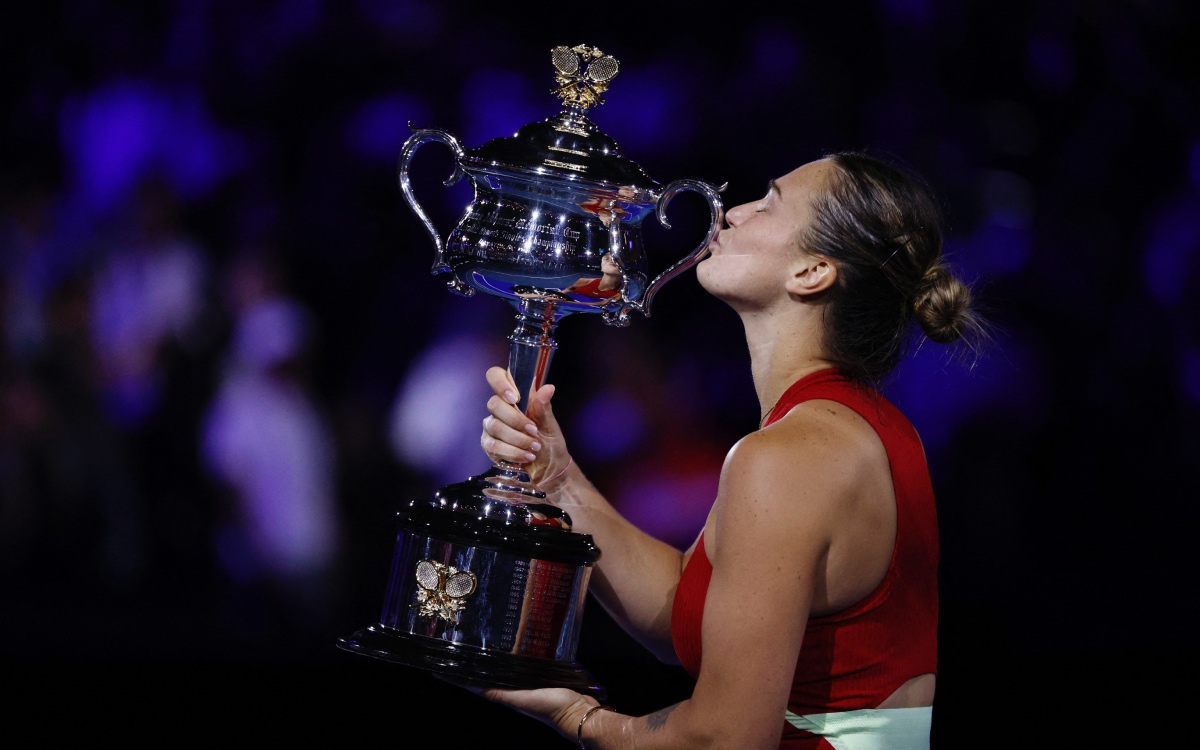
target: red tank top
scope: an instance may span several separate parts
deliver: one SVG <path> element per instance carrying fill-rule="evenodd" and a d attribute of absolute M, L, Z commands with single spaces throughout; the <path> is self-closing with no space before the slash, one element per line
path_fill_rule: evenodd
<path fill-rule="evenodd" d="M 881 584 L 864 599 L 839 613 L 808 619 L 787 708 L 798 715 L 874 708 L 911 677 L 936 672 L 938 527 L 932 488 L 923 449 L 915 430 L 901 412 L 877 392 L 854 385 L 836 370 L 822 370 L 804 377 L 788 389 L 767 417 L 766 426 L 782 418 L 796 405 L 812 399 L 832 400 L 851 408 L 871 425 L 884 445 L 890 464 L 897 514 L 896 540 L 890 565 Z M 712 572 L 702 534 L 684 570 L 673 601 L 671 628 L 673 645 L 681 664 L 694 677 L 698 676 L 701 662 L 701 625 L 705 599 Z M 781 748 L 829 748 L 828 742 L 785 722 Z"/>

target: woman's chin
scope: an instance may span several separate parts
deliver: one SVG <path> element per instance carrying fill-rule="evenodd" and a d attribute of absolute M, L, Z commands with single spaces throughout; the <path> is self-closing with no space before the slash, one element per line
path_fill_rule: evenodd
<path fill-rule="evenodd" d="M 696 271 L 697 279 L 702 289 L 714 296 L 720 299 L 722 297 L 718 280 L 717 268 L 720 264 L 710 256 L 710 257 L 696 265 Z"/>

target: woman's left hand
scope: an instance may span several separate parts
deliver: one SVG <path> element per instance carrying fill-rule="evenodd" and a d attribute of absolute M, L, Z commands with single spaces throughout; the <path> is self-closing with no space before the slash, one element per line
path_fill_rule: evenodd
<path fill-rule="evenodd" d="M 596 700 L 566 688 L 512 689 L 493 687 L 484 687 L 463 682 L 439 675 L 440 679 L 459 685 L 474 693 L 539 721 L 555 729 L 568 740 L 575 741 L 579 722 L 587 711 L 598 704 Z"/>

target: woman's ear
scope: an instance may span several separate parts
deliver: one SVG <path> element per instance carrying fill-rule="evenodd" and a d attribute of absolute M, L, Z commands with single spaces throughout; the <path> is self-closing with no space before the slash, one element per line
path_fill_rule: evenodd
<path fill-rule="evenodd" d="M 794 265 L 784 288 L 791 294 L 802 297 L 807 297 L 823 292 L 831 287 L 836 280 L 837 274 L 836 266 L 825 258 L 810 256 L 806 256 Z"/>

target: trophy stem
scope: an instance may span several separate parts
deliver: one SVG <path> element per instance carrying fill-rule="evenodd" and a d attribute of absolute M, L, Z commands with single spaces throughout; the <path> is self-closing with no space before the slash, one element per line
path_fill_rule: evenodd
<path fill-rule="evenodd" d="M 518 408 L 524 413 L 528 412 L 531 395 L 545 383 L 548 370 L 557 344 L 553 337 L 553 332 L 564 313 L 557 311 L 555 301 L 524 299 L 518 305 L 517 325 L 508 338 L 511 343 L 508 370 L 518 390 Z M 519 463 L 503 461 L 494 461 L 494 472 L 516 484 L 527 486 L 543 497 Z"/>
<path fill-rule="evenodd" d="M 508 338 L 511 343 L 508 369 L 518 389 L 519 400 L 518 407 L 524 413 L 528 412 L 530 395 L 545 383 L 550 363 L 557 346 L 552 334 L 562 316 L 557 310 L 555 301 L 532 300 L 526 299 L 519 303 L 516 328 Z"/>

